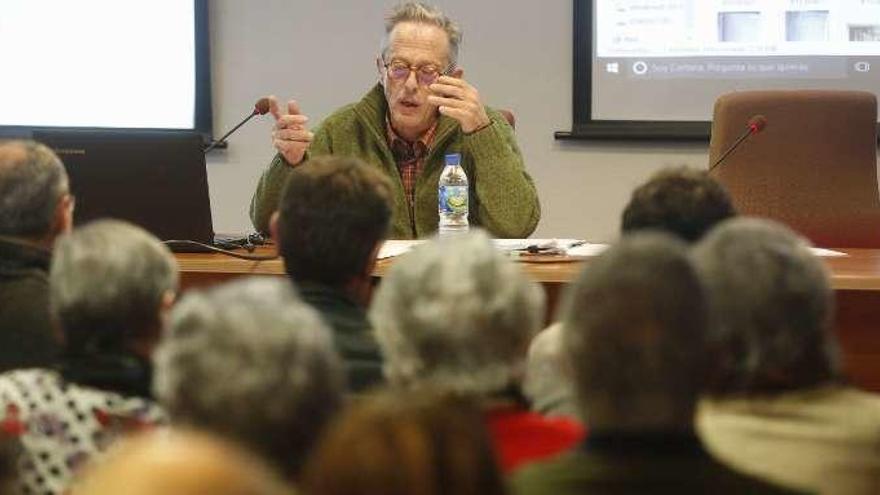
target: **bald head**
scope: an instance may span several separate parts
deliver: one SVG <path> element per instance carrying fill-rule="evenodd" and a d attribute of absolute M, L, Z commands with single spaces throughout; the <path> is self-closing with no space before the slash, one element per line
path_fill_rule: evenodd
<path fill-rule="evenodd" d="M 9 141 L 0 143 L 0 236 L 6 236 L 41 241 L 51 241 L 58 234 L 70 228 L 70 206 L 72 201 L 68 193 L 68 177 L 60 160 L 47 146 L 31 141 Z"/>
<path fill-rule="evenodd" d="M 289 487 L 270 470 L 253 457 L 235 446 L 202 433 L 179 431 L 161 431 L 147 434 L 123 443 L 99 463 L 93 466 L 73 488 L 72 495 L 112 495 L 123 493 L 130 495 L 288 495 L 292 493 Z"/>

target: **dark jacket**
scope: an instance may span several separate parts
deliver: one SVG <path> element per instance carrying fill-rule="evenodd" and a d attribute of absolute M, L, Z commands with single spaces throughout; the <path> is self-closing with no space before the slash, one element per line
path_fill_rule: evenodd
<path fill-rule="evenodd" d="M 714 460 L 703 448 L 694 434 L 674 434 L 618 435 L 591 431 L 582 447 L 547 463 L 535 464 L 524 469 L 515 476 L 513 486 L 515 495 L 616 494 L 672 493 L 679 494 L 774 494 L 796 493 L 738 473 Z"/>
<path fill-rule="evenodd" d="M 51 252 L 28 244 L 5 238 L 0 238 L 0 372 L 27 367 L 46 367 L 54 363 L 59 351 L 60 342 L 59 333 L 54 329 L 49 312 L 49 297 L 48 274 Z"/>
<path fill-rule="evenodd" d="M 325 285 L 299 282 L 298 286 L 302 299 L 318 311 L 332 331 L 336 349 L 342 358 L 345 366 L 349 389 L 354 392 L 359 392 L 382 381 L 382 358 L 365 310 L 342 291 Z"/>

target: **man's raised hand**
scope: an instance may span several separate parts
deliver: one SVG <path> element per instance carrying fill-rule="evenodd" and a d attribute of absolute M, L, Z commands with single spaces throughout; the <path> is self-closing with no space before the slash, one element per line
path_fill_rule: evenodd
<path fill-rule="evenodd" d="M 275 96 L 269 96 L 269 110 L 276 122 L 272 134 L 273 145 L 289 164 L 296 165 L 300 163 L 314 136 L 307 128 L 308 117 L 302 114 L 297 102 L 292 100 L 287 103 L 287 109 L 284 113 L 279 107 L 279 102 Z"/>

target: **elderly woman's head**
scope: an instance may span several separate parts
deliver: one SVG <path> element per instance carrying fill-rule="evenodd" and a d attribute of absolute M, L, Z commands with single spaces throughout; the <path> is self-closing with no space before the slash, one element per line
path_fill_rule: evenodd
<path fill-rule="evenodd" d="M 526 278 L 519 268 L 496 249 L 483 232 L 473 232 L 465 235 L 432 241 L 415 249 L 396 262 L 380 286 L 372 305 L 371 316 L 386 361 L 385 368 L 387 378 L 393 383 L 406 385 L 424 382 L 463 393 L 488 394 L 500 391 L 519 382 L 528 344 L 541 325 L 544 313 L 544 301 L 541 289 Z"/>
<path fill-rule="evenodd" d="M 699 270 L 708 288 L 713 316 L 711 337 L 717 352 L 710 390 L 713 394 L 764 394 L 809 387 L 832 379 L 837 375 L 836 347 L 830 331 L 833 317 L 833 295 L 825 266 L 809 249 L 807 242 L 782 225 L 767 220 L 737 219 L 725 222 L 713 231 L 695 248 L 694 255 Z"/>
<path fill-rule="evenodd" d="M 208 430 L 240 442 L 260 454 L 290 477 L 297 477 L 303 462 L 326 422 L 342 403 L 343 383 L 340 361 L 333 348 L 331 334 L 315 311 L 297 298 L 288 281 L 256 278 L 239 281 L 204 292 L 190 292 L 173 311 L 170 325 L 157 351 L 154 389 L 159 401 L 168 410 L 173 422 Z"/>
<path fill-rule="evenodd" d="M 161 327 L 163 310 L 170 306 L 178 286 L 178 271 L 176 263 L 169 250 L 155 237 L 139 227 L 121 221 L 103 220 L 86 225 L 59 239 L 55 247 L 50 274 L 50 305 L 64 335 L 66 351 L 69 355 L 103 355 L 131 351 L 148 352 L 157 338 Z"/>

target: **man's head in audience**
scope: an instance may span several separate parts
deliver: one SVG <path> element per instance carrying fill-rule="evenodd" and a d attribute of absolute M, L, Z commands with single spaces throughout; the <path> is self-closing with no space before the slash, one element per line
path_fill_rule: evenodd
<path fill-rule="evenodd" d="M 365 290 L 369 287 L 370 276 L 379 248 L 387 233 L 391 215 L 391 184 L 383 174 L 355 157 L 317 157 L 294 169 L 282 194 L 278 212 L 270 227 L 289 276 L 296 282 L 318 284 L 343 290 L 363 302 Z"/>
<path fill-rule="evenodd" d="M 47 146 L 31 141 L 8 141 L 0 143 L 0 236 L 9 237 L 30 242 L 45 248 L 51 248 L 57 236 L 72 229 L 73 198 L 70 194 L 66 172 L 59 158 Z"/>
<path fill-rule="evenodd" d="M 315 311 L 298 299 L 289 283 L 281 280 L 253 278 L 239 281 L 203 292 L 192 292 L 186 295 L 173 311 L 171 321 L 157 352 L 154 388 L 159 401 L 168 411 L 174 423 L 205 429 L 242 443 L 261 455 L 288 477 L 296 478 L 305 459 L 326 422 L 342 403 L 343 385 L 341 366 L 333 348 L 330 332 Z"/>
<path fill-rule="evenodd" d="M 661 233 L 636 233 L 623 239 L 588 265 L 571 290 L 563 312 L 563 340 L 578 400 L 587 423 L 595 431 L 636 432 L 665 431 L 690 431 L 696 401 L 701 390 L 705 351 L 705 335 L 708 316 L 703 288 L 682 241 Z"/>
<path fill-rule="evenodd" d="M 498 469 L 480 406 L 473 401 L 454 395 L 439 392 L 429 387 L 415 390 L 387 389 L 357 401 L 331 427 L 310 461 L 305 481 L 306 492 L 324 495 L 372 494 L 395 495 L 418 494 L 422 495 L 463 494 L 497 495 L 505 493 L 503 481 Z"/>
<path fill-rule="evenodd" d="M 681 167 L 661 170 L 633 192 L 632 196 L 622 215 L 621 231 L 625 233 L 647 229 L 662 230 L 678 236 L 688 242 L 694 242 L 698 240 L 716 224 L 736 214 L 730 198 L 724 187 L 703 171 Z"/>
<path fill-rule="evenodd" d="M 770 394 L 819 385 L 838 377 L 836 345 L 831 334 L 833 315 L 833 294 L 825 266 L 809 249 L 807 242 L 783 225 L 768 220 L 750 219 L 737 219 L 723 223 L 695 247 L 694 256 L 709 293 L 713 316 L 710 334 L 716 357 L 710 379 L 710 393 L 714 395 L 751 395 Z"/>
<path fill-rule="evenodd" d="M 428 384 L 466 394 L 489 395 L 517 386 L 521 380 L 528 343 L 541 326 L 544 313 L 544 296 L 542 290 L 527 278 L 516 265 L 499 252 L 483 231 L 473 231 L 465 235 L 430 241 L 397 260 L 380 286 L 372 304 L 371 317 L 386 361 L 384 374 L 392 384 L 403 385 Z"/>
<path fill-rule="evenodd" d="M 266 467 L 261 461 L 239 447 L 203 433 L 171 430 L 153 432 L 125 441 L 87 471 L 84 476 L 72 489 L 72 495 L 159 495 L 292 495 L 293 491 L 271 470 Z"/>
<path fill-rule="evenodd" d="M 164 318 L 174 299 L 179 280 L 177 264 L 169 250 L 155 236 L 136 226 L 117 220 L 101 220 L 86 225 L 58 239 L 50 271 L 50 306 L 65 336 L 65 355 L 75 361 L 83 357 L 117 356 L 121 354 L 133 354 L 145 360 L 149 360 L 160 333 Z"/>

